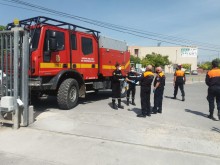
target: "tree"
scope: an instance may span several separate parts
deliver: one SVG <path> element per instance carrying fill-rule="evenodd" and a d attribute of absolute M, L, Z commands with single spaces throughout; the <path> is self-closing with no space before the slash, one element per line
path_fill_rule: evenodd
<path fill-rule="evenodd" d="M 0 31 L 5 30 L 5 26 L 0 25 Z"/>
<path fill-rule="evenodd" d="M 205 70 L 210 70 L 212 66 L 211 67 L 211 62 L 206 62 L 204 63 L 200 65 L 199 64 L 199 68 L 201 68 Z"/>
<path fill-rule="evenodd" d="M 130 57 L 130 61 L 135 65 L 136 64 L 140 64 L 141 60 L 139 57 L 136 57 L 132 55 Z"/>
<path fill-rule="evenodd" d="M 150 64 L 151 65 L 155 67 L 160 66 L 164 67 L 165 65 L 169 65 L 170 63 L 169 58 L 168 60 L 168 56 L 162 56 L 161 54 L 157 54 L 153 52 L 152 54 L 148 54 L 141 60 L 141 64 L 144 66 L 146 66 Z"/>
<path fill-rule="evenodd" d="M 191 68 L 191 64 L 185 63 L 186 64 L 182 64 L 182 67 L 187 70 L 190 70 Z"/>
<path fill-rule="evenodd" d="M 199 65 L 198 66 L 198 67 L 204 69 L 204 70 L 208 70 L 212 69 L 212 62 L 211 61 L 207 61 Z M 216 60 L 219 64 L 218 68 L 219 66 L 220 68 L 220 59 L 219 58 L 215 58 L 217 59 L 213 59 Z"/>

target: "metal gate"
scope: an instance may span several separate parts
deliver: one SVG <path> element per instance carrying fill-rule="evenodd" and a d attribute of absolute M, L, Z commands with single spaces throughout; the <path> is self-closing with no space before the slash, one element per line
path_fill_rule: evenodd
<path fill-rule="evenodd" d="M 1 99 L 0 104 L 0 122 L 5 123 L 12 124 L 15 129 L 17 129 L 21 126 L 27 126 L 29 123 L 29 119 L 28 90 L 28 77 L 29 55 L 28 32 L 18 27 L 16 27 L 9 31 L 0 31 L 0 90 Z"/>

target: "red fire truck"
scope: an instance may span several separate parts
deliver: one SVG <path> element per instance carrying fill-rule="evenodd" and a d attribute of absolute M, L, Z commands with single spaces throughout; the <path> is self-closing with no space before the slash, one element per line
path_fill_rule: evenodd
<path fill-rule="evenodd" d="M 20 26 L 29 31 L 30 37 L 30 53 L 29 84 L 32 95 L 46 94 L 49 95 L 56 95 L 58 104 L 61 109 L 70 109 L 76 106 L 79 97 L 85 97 L 86 91 L 105 89 L 111 89 L 111 78 L 116 62 L 120 63 L 122 66 L 122 73 L 125 74 L 129 71 L 130 63 L 130 54 L 127 50 L 127 46 L 125 42 L 112 39 L 106 37 L 100 36 L 98 31 L 50 18 L 40 16 L 19 21 L 19 26 Z M 10 23 L 7 27 L 9 29 L 15 26 L 14 23 Z"/>

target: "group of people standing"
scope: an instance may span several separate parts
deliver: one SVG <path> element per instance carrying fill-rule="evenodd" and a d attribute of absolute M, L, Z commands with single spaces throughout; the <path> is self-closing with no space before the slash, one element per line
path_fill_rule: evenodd
<path fill-rule="evenodd" d="M 145 72 L 140 75 L 136 72 L 134 67 L 131 67 L 131 71 L 127 73 L 126 77 L 122 75 L 121 69 L 121 65 L 117 63 L 116 65 L 116 70 L 113 71 L 112 80 L 112 104 L 113 109 L 117 110 L 119 108 L 124 109 L 121 103 L 121 82 L 125 81 L 128 83 L 128 87 L 126 101 L 128 107 L 130 103 L 130 93 L 131 95 L 132 105 L 136 105 L 135 102 L 136 84 L 138 80 L 141 88 L 140 92 L 141 102 L 141 113 L 136 116 L 141 117 L 151 116 L 152 113 L 156 114 L 158 113 L 162 113 L 162 105 L 165 82 L 166 77 L 163 72 L 161 67 L 157 67 L 155 70 L 156 74 L 156 77 L 152 71 L 152 66 L 150 65 L 147 66 Z M 208 118 L 215 120 L 213 116 L 214 109 L 215 107 L 214 102 L 216 98 L 219 121 L 220 119 L 220 74 L 219 63 L 215 59 L 212 63 L 212 69 L 208 72 L 207 72 L 205 81 L 208 87 L 208 92 L 207 99 L 209 103 L 209 113 Z M 171 99 L 176 99 L 179 87 L 182 95 L 182 101 L 185 101 L 184 85 L 186 81 L 185 73 L 181 70 L 181 66 L 177 66 L 174 76 L 173 84 L 174 88 L 174 95 Z M 152 82 L 153 83 L 154 101 L 154 105 L 151 111 L 150 97 L 151 91 Z M 116 104 L 116 98 L 118 101 L 118 107 Z"/>
<path fill-rule="evenodd" d="M 113 71 L 112 80 L 112 104 L 113 109 L 117 110 L 119 108 L 123 109 L 124 108 L 121 104 L 121 87 L 120 83 L 125 80 L 128 83 L 128 87 L 126 101 L 127 106 L 129 106 L 130 102 L 130 93 L 131 95 L 131 104 L 136 106 L 135 102 L 136 84 L 138 80 L 141 87 L 140 95 L 141 99 L 141 113 L 136 116 L 138 117 L 142 117 L 151 116 L 152 113 L 156 114 L 158 113 L 162 113 L 162 105 L 165 82 L 166 77 L 163 72 L 161 67 L 156 67 L 155 72 L 156 70 L 156 77 L 152 71 L 152 65 L 148 65 L 146 68 L 145 72 L 141 74 L 141 76 L 136 72 L 134 67 L 131 67 L 130 72 L 128 72 L 125 78 L 122 74 L 121 69 L 121 65 L 117 63 L 115 66 L 116 66 L 116 70 Z M 179 72 L 174 74 L 174 82 L 175 87 L 174 96 L 173 98 L 176 98 L 178 87 L 181 89 L 182 95 L 184 99 L 185 94 L 183 89 L 183 85 L 181 85 L 181 82 L 185 82 L 185 77 L 184 73 L 182 76 Z M 152 111 L 151 108 L 150 97 L 152 84 L 153 82 L 154 101 L 154 105 Z M 118 107 L 116 104 L 116 98 L 118 101 Z M 181 81 L 180 82 L 181 76 L 183 81 Z"/>

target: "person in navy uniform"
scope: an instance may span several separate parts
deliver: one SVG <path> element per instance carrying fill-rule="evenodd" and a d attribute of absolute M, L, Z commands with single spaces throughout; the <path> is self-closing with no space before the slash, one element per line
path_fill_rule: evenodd
<path fill-rule="evenodd" d="M 124 75 L 123 77 L 121 70 L 121 65 L 118 63 L 116 63 L 115 67 L 117 68 L 113 71 L 112 76 L 112 103 L 113 109 L 117 110 L 119 108 L 124 109 L 124 108 L 121 104 L 121 83 L 124 79 Z M 118 101 L 118 107 L 116 104 L 116 98 Z"/>
<path fill-rule="evenodd" d="M 130 104 L 135 105 L 136 105 L 134 99 L 135 101 L 136 86 L 137 78 L 138 74 L 139 73 L 135 72 L 135 69 L 133 65 L 130 69 L 130 73 L 129 71 L 126 76 L 126 80 L 128 84 L 127 97 L 127 106 L 129 106 L 130 92 L 132 96 L 132 103 Z"/>
<path fill-rule="evenodd" d="M 156 70 L 156 74 L 157 74 L 154 80 L 154 90 L 153 88 L 154 94 L 154 103 L 153 112 L 154 114 L 161 113 L 162 113 L 162 105 L 163 97 L 165 82 L 166 77 L 165 76 L 163 72 L 162 73 L 162 69 L 161 67 L 157 67 Z"/>
<path fill-rule="evenodd" d="M 148 65 L 146 68 L 146 70 L 142 75 L 140 78 L 140 83 L 141 89 L 140 93 L 141 101 L 141 114 L 138 114 L 137 117 L 142 117 L 151 116 L 151 106 L 150 102 L 151 86 L 152 82 L 154 78 L 154 73 L 152 71 L 152 65 Z"/>
<path fill-rule="evenodd" d="M 217 60 L 213 60 L 212 63 L 212 69 L 208 72 L 207 73 L 205 81 L 207 86 L 208 86 L 208 94 L 207 99 L 209 103 L 209 113 L 210 113 L 208 117 L 209 118 L 213 120 L 215 120 L 215 118 L 213 116 L 214 111 L 215 107 L 214 102 L 216 98 L 217 109 L 218 111 L 218 117 L 220 121 L 220 69 L 218 68 L 219 64 Z"/>

